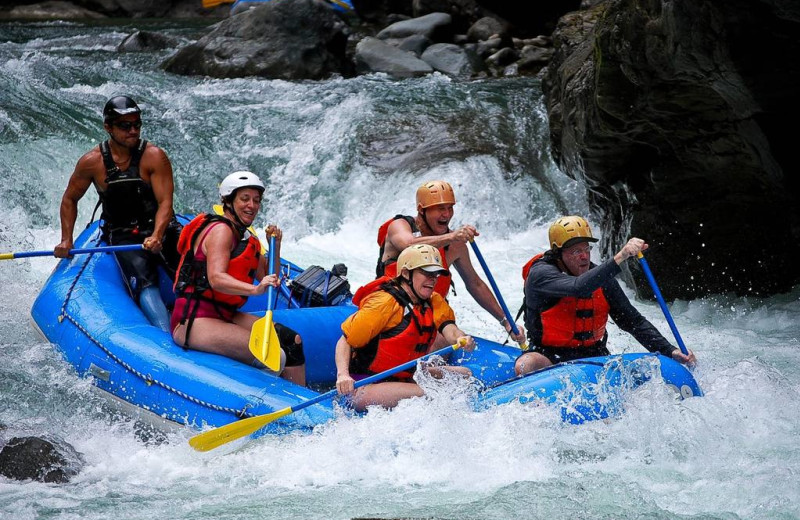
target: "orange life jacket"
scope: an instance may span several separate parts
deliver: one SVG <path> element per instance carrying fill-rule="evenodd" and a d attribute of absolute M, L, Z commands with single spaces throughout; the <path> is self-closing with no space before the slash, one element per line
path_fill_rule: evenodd
<path fill-rule="evenodd" d="M 238 309 L 248 300 L 246 296 L 228 294 L 213 290 L 207 280 L 207 261 L 195 259 L 195 246 L 201 246 L 194 242 L 206 228 L 214 222 L 221 222 L 231 227 L 235 234 L 241 233 L 229 219 L 216 215 L 200 214 L 184 227 L 179 237 L 177 249 L 181 257 L 174 287 L 177 297 L 205 299 L 223 307 Z M 256 274 L 259 262 L 261 245 L 257 237 L 250 235 L 236 243 L 230 255 L 227 273 L 239 281 L 252 284 Z"/>
<path fill-rule="evenodd" d="M 379 290 L 389 293 L 405 311 L 400 323 L 388 330 L 382 332 L 362 348 L 354 349 L 351 364 L 351 373 L 378 373 L 419 358 L 426 353 L 436 337 L 433 309 L 428 301 L 413 306 L 407 293 L 391 277 L 383 276 L 358 289 L 352 300 L 359 308 L 365 297 Z M 398 379 L 412 379 L 413 371 L 398 372 L 394 377 Z"/>
<path fill-rule="evenodd" d="M 597 288 L 588 298 L 568 297 L 563 297 L 553 306 L 541 312 L 540 316 L 542 328 L 541 346 L 563 348 L 590 347 L 595 345 L 604 340 L 610 307 L 604 295 L 602 288 Z M 521 272 L 525 281 L 532 266 L 544 256 L 539 253 L 526 263 Z"/>
<path fill-rule="evenodd" d="M 418 233 L 419 231 L 414 218 L 410 216 L 397 215 L 381 225 L 378 231 L 377 240 L 379 247 L 379 253 L 376 274 L 377 278 L 386 275 L 392 278 L 397 277 L 397 271 L 396 258 L 389 259 L 385 261 L 382 260 L 385 248 L 385 244 L 389 226 L 396 220 L 403 219 L 410 224 L 413 233 Z M 452 283 L 452 278 L 449 274 L 439 276 L 433 290 L 446 298 Z M 439 248 L 443 266 L 447 270 L 448 268 L 446 257 L 446 248 Z"/>

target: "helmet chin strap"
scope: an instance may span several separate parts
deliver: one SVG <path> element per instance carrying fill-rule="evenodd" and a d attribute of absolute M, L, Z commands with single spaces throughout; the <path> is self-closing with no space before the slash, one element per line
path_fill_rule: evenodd
<path fill-rule="evenodd" d="M 426 226 L 428 231 L 433 232 L 433 226 L 431 226 L 427 219 L 427 212 L 425 208 L 423 208 L 419 211 L 421 212 L 422 221 L 425 225 Z M 447 232 L 451 232 L 448 224 L 447 231 Z"/>
<path fill-rule="evenodd" d="M 419 302 L 423 302 L 425 301 L 416 291 L 413 285 L 412 279 L 408 278 L 405 278 L 405 277 L 401 275 L 401 281 L 407 283 L 412 293 L 417 300 Z M 413 279 L 413 271 L 409 271 L 410 274 Z"/>
<path fill-rule="evenodd" d="M 233 206 L 233 204 L 230 204 L 227 200 L 223 202 L 223 207 L 228 210 L 233 216 L 238 229 L 241 235 L 244 236 L 246 230 L 248 226 L 241 220 Z"/>
<path fill-rule="evenodd" d="M 564 260 L 561 254 L 561 249 L 552 252 L 556 255 L 556 262 L 558 262 L 558 268 L 564 272 L 571 276 L 575 276 L 575 275 L 564 262 Z"/>

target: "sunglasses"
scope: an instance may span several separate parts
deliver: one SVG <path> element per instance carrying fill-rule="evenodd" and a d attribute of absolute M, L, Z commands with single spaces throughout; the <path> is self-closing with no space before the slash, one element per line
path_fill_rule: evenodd
<path fill-rule="evenodd" d="M 114 122 L 113 125 L 120 129 L 124 131 L 128 131 L 134 128 L 138 130 L 142 127 L 142 120 L 137 120 L 139 121 L 127 122 L 129 121 Z"/>
<path fill-rule="evenodd" d="M 592 250 L 592 246 L 588 246 L 581 248 L 577 248 L 571 251 L 565 252 L 565 254 L 573 257 L 576 258 L 582 255 L 586 254 L 590 254 Z"/>

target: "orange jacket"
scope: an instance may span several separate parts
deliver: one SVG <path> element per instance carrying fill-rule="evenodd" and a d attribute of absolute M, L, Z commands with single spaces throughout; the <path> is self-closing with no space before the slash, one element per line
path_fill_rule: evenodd
<path fill-rule="evenodd" d="M 428 301 L 413 305 L 407 293 L 390 278 L 384 276 L 360 288 L 353 297 L 353 301 L 361 309 L 367 297 L 376 293 L 371 300 L 377 297 L 397 302 L 389 307 L 403 313 L 401 321 L 372 337 L 366 345 L 353 345 L 361 348 L 354 348 L 351 364 L 351 373 L 378 373 L 423 356 L 434 341 L 437 331 L 437 318 L 445 324 L 452 319 L 452 311 L 440 295 L 434 295 L 435 302 Z M 353 321 L 351 316 L 341 327 L 347 337 Z M 394 375 L 399 379 L 411 379 L 413 371 L 406 371 Z M 434 310 L 434 305 L 438 305 L 439 311 Z"/>

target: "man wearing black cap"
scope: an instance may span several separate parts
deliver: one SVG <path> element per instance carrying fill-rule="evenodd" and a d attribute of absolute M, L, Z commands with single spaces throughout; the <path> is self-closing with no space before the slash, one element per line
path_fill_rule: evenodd
<path fill-rule="evenodd" d="M 647 244 L 640 238 L 631 238 L 615 256 L 599 265 L 590 262 L 591 243 L 596 241 L 586 220 L 578 216 L 566 216 L 559 219 L 551 225 L 548 233 L 551 249 L 532 258 L 523 269 L 525 280 L 525 323 L 533 350 L 522 354 L 515 362 L 515 371 L 519 376 L 557 363 L 582 358 L 608 355 L 606 325 L 609 317 L 623 330 L 629 333 L 650 352 L 657 352 L 683 363 L 695 363 L 695 356 L 690 350 L 688 356 L 669 343 L 652 324 L 634 308 L 615 279 L 621 271 L 620 264 L 648 248 Z"/>
<path fill-rule="evenodd" d="M 172 275 L 178 262 L 176 247 L 181 226 L 175 221 L 172 207 L 173 197 L 173 175 L 170 160 L 162 149 L 140 138 L 141 110 L 134 100 L 127 96 L 115 96 L 108 100 L 103 110 L 104 126 L 109 138 L 82 156 L 77 163 L 62 198 L 60 209 L 62 240 L 54 249 L 55 256 L 65 258 L 73 247 L 73 235 L 78 203 L 92 183 L 97 190 L 102 208 L 102 228 L 104 240 L 112 245 L 131 244 L 143 244 L 144 250 L 117 253 L 116 257 L 132 295 L 152 324 L 169 331 L 169 315 L 159 294 L 158 265 L 164 265 Z"/>

